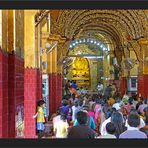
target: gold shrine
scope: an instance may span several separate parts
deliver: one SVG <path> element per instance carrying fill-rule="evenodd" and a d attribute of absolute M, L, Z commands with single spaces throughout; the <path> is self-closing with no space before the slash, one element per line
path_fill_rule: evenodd
<path fill-rule="evenodd" d="M 79 87 L 88 88 L 89 88 L 90 82 L 90 76 L 89 63 L 87 59 L 85 58 L 78 57 L 74 59 L 72 66 L 72 80 L 76 80 L 77 83 Z"/>

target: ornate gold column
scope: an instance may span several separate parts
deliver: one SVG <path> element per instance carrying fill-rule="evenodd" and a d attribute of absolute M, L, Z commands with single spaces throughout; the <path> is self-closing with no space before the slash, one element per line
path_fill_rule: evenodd
<path fill-rule="evenodd" d="M 128 88 L 127 85 L 127 78 L 129 75 L 129 74 L 128 70 L 124 69 L 123 65 L 121 65 L 121 69 L 120 82 L 120 86 L 121 94 L 124 95 L 125 93 L 125 91 L 126 93 Z M 129 49 L 126 48 L 128 47 L 123 47 L 122 51 L 123 49 L 122 61 L 125 59 L 130 57 L 130 53 Z"/>
<path fill-rule="evenodd" d="M 62 47 L 57 45 L 62 44 L 64 39 L 62 38 L 61 37 L 61 36 L 53 34 L 50 34 L 47 41 L 50 43 L 51 47 L 51 48 L 47 50 L 49 50 L 47 56 L 48 66 L 47 70 L 49 74 L 49 98 L 50 112 L 51 114 L 55 112 L 57 110 L 61 103 L 62 95 Z M 57 47 L 61 47 L 60 49 Z"/>
<path fill-rule="evenodd" d="M 0 46 L 2 50 L 7 52 L 8 48 L 8 42 L 9 44 L 8 37 L 8 16 L 10 19 L 9 13 L 8 15 L 8 11 L 11 11 L 9 10 L 0 10 Z M 13 30 L 13 23 L 11 23 L 12 25 L 11 30 Z M 11 16 L 11 17 L 13 21 L 13 16 Z M 12 10 L 11 10 L 12 12 L 14 11 Z"/>
<path fill-rule="evenodd" d="M 138 76 L 138 65 L 136 63 L 134 66 L 130 71 L 130 76 Z M 135 53 L 133 49 L 130 49 L 130 58 L 135 59 L 133 60 L 137 60 L 136 54 Z"/>
<path fill-rule="evenodd" d="M 36 66 L 36 59 L 35 55 L 36 51 L 35 46 L 35 24 L 34 17 L 37 11 L 35 10 L 25 10 L 25 29 L 24 33 L 25 31 L 24 35 L 25 37 L 24 41 L 25 59 L 25 69 L 26 67 L 31 68 L 35 68 Z"/>
<path fill-rule="evenodd" d="M 140 39 L 138 42 L 138 43 L 140 47 L 140 51 L 139 55 L 136 56 L 140 56 L 139 68 L 138 79 L 138 94 L 142 94 L 140 95 L 146 99 L 148 96 L 148 91 L 147 87 L 148 81 L 148 59 L 147 61 L 148 53 L 148 38 L 142 38 L 144 39 Z"/>
<path fill-rule="evenodd" d="M 15 47 L 14 42 L 14 27 L 15 29 L 14 22 L 14 10 L 8 10 L 8 52 L 11 53 L 12 53 L 13 50 L 14 52 L 14 45 Z"/>
<path fill-rule="evenodd" d="M 143 75 L 148 75 L 148 59 L 147 61 L 148 57 L 148 38 L 143 38 L 145 39 L 140 39 L 138 42 L 141 47 L 142 61 L 143 61 L 141 65 L 139 66 L 143 67 L 140 69 L 142 69 L 141 73 L 145 74 Z"/>

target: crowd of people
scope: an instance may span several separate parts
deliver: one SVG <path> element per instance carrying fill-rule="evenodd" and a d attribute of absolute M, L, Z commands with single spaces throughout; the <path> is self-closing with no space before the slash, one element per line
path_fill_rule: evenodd
<path fill-rule="evenodd" d="M 68 90 L 62 100 L 61 105 L 55 114 L 52 115 L 50 119 L 53 125 L 53 133 L 52 137 L 57 138 L 87 138 L 102 139 L 107 138 L 120 139 L 133 138 L 144 139 L 148 138 L 148 105 L 147 98 L 143 98 L 140 96 L 135 95 L 129 96 L 126 94 L 123 96 L 118 95 L 115 93 L 108 93 L 108 96 L 102 94 L 102 89 L 97 95 L 93 95 L 81 92 L 82 93 L 77 93 L 78 86 L 75 81 L 71 86 L 68 86 Z"/>

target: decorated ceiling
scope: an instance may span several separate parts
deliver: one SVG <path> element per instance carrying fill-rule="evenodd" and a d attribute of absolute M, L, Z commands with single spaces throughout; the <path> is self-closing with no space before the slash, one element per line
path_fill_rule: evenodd
<path fill-rule="evenodd" d="M 52 10 L 51 15 L 51 33 L 56 34 L 58 34 L 66 38 L 65 49 L 69 49 L 70 42 L 76 39 L 87 37 L 91 38 L 95 38 L 106 44 L 112 45 L 115 51 L 115 53 L 118 57 L 117 61 L 121 61 L 121 53 L 125 55 L 126 57 L 128 51 L 127 46 L 130 42 L 136 41 L 141 38 L 147 38 L 148 36 L 148 10 Z M 131 48 L 133 48 L 132 45 Z"/>

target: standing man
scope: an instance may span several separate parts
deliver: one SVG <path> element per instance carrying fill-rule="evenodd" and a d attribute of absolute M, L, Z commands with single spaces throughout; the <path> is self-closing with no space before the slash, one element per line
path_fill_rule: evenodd
<path fill-rule="evenodd" d="M 97 87 L 98 93 L 99 94 L 101 94 L 102 96 L 103 90 L 103 84 L 100 83 L 102 82 L 99 82 Z"/>

